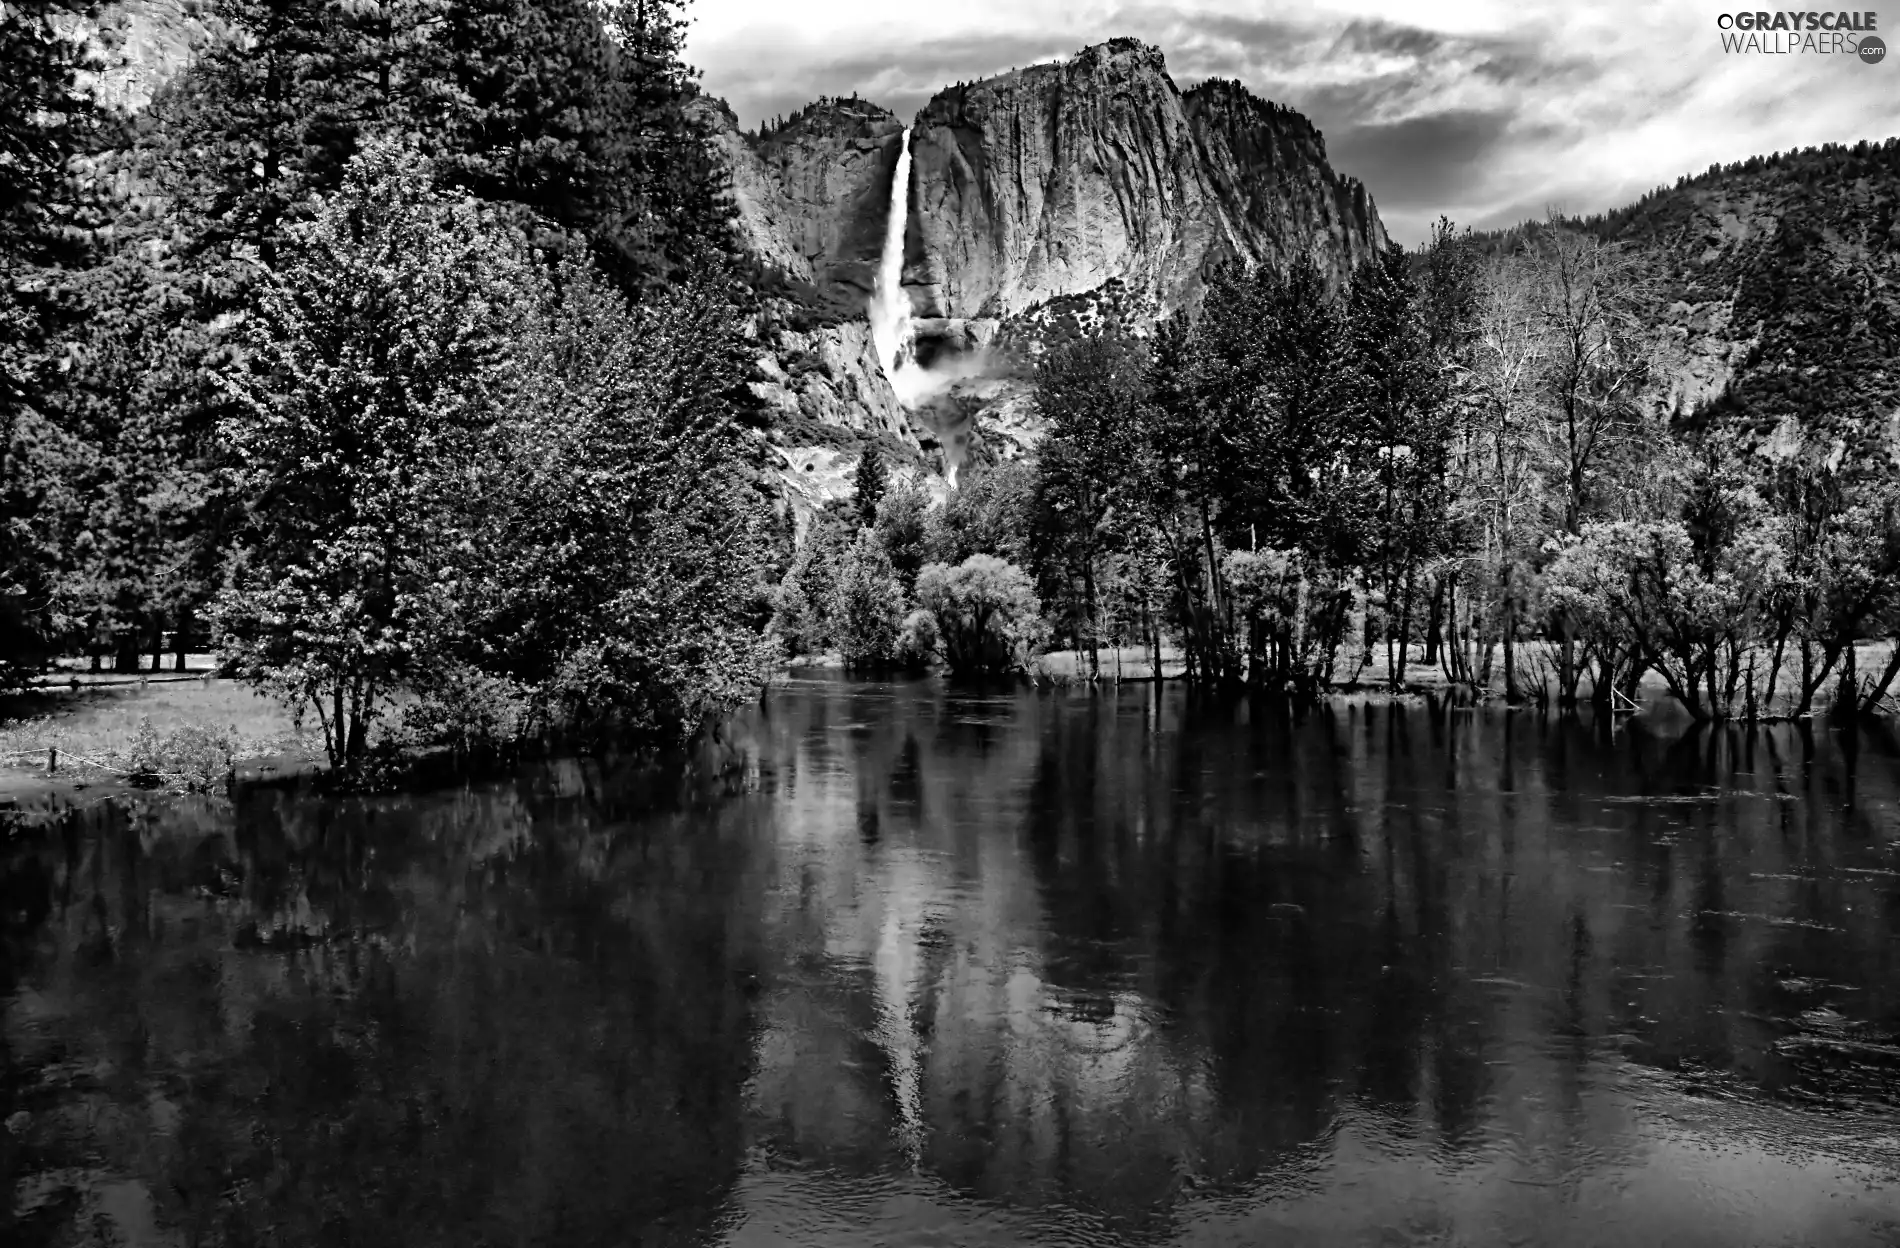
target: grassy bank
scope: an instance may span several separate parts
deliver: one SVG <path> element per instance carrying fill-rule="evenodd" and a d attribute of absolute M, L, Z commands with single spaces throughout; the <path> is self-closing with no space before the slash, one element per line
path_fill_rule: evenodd
<path fill-rule="evenodd" d="M 171 788 L 215 787 L 233 767 L 249 761 L 283 757 L 287 764 L 298 765 L 322 753 L 321 730 L 312 722 L 299 729 L 284 708 L 239 682 L 212 677 L 205 661 L 183 675 L 168 672 L 139 677 L 111 677 L 61 673 L 26 693 L 0 701 L 0 794 L 42 788 L 48 784 L 79 785 L 120 782 L 142 773 Z M 49 774 L 49 753 L 57 764 Z"/>

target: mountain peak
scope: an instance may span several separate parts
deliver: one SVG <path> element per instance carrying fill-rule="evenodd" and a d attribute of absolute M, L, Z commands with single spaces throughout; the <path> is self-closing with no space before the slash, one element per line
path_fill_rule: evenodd
<path fill-rule="evenodd" d="M 1294 254 L 1314 254 L 1335 280 L 1384 243 L 1384 230 L 1363 187 L 1331 170 L 1320 133 L 1305 116 L 1257 98 L 1238 83 L 1215 79 L 1184 95 L 1168 75 L 1159 49 L 1124 37 L 1087 47 L 1068 59 L 941 91 L 924 107 L 915 127 L 915 202 L 930 207 L 916 216 L 905 271 L 921 313 L 937 318 L 1006 318 L 1040 302 L 1084 293 L 1114 279 L 1126 283 L 1138 301 L 1163 311 L 1197 304 L 1210 265 L 1223 259 L 1282 265 Z"/>
<path fill-rule="evenodd" d="M 902 128 L 895 113 L 885 107 L 854 95 L 850 97 L 821 97 L 782 118 L 762 123 L 759 132 L 760 142 L 796 142 L 814 138 L 831 139 L 882 138 L 894 128 Z"/>

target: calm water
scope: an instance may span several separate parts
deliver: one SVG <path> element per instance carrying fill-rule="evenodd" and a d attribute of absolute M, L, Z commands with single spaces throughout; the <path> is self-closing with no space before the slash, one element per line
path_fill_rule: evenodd
<path fill-rule="evenodd" d="M 1343 708 L 1293 721 L 1198 709 L 1170 693 L 950 695 L 932 684 L 792 683 L 733 733 L 745 766 L 657 815 L 625 776 L 573 763 L 465 791 L 344 802 L 257 791 L 239 799 L 93 807 L 18 829 L 0 851 L 1 1243 L 524 1245 L 1900 1244 L 1900 755 L 1890 734 L 1845 741 L 1824 729 L 1660 738 L 1458 710 Z"/>

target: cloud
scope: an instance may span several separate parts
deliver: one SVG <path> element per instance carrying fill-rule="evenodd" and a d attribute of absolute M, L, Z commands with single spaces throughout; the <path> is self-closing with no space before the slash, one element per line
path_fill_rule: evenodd
<path fill-rule="evenodd" d="M 688 57 L 705 70 L 704 86 L 733 105 L 745 125 L 791 110 L 817 96 L 857 93 L 910 117 L 941 87 L 1070 54 L 1084 45 L 1128 34 L 1159 46 L 1183 88 L 1210 76 L 1237 78 L 1259 94 L 1307 113 L 1325 134 L 1334 167 L 1365 181 L 1395 237 L 1416 244 L 1441 212 L 1476 226 L 1539 216 L 1549 204 L 1580 213 L 1605 210 L 1708 164 L 1795 146 L 1889 136 L 1900 129 L 1891 103 L 1900 91 L 1900 66 L 1863 64 L 1851 56 L 1738 57 L 1723 52 L 1715 22 L 1721 0 L 1660 6 L 1637 0 L 1446 0 L 1319 0 L 1303 6 L 1244 0 L 1191 0 L 1190 6 L 1104 0 L 960 0 L 948 5 L 903 7 L 866 0 L 696 0 Z"/>
<path fill-rule="evenodd" d="M 1505 111 L 1461 110 L 1421 115 L 1391 123 L 1322 125 L 1331 162 L 1343 171 L 1376 171 L 1375 197 L 1385 215 L 1396 211 L 1433 213 L 1460 193 L 1461 188 L 1485 179 L 1490 162 L 1511 138 L 1512 117 Z"/>
<path fill-rule="evenodd" d="M 837 96 L 855 94 L 891 109 L 906 120 L 918 113 L 931 96 L 956 81 L 976 79 L 1018 67 L 1068 56 L 1081 46 L 1072 37 L 1041 34 L 957 34 L 904 47 L 854 46 L 845 42 L 792 55 L 768 33 L 740 36 L 718 48 L 722 62 L 727 55 L 754 68 L 729 79 L 707 66 L 703 86 L 732 105 L 743 126 L 754 126 L 762 119 L 789 113 L 821 95 Z"/>

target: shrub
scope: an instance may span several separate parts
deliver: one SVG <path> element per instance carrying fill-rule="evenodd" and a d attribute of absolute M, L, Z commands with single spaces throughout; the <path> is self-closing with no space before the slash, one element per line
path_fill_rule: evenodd
<path fill-rule="evenodd" d="M 208 791 L 224 781 L 231 771 L 241 746 L 237 730 L 187 724 L 162 734 L 146 719 L 142 720 L 130 752 L 128 770 L 135 779 L 151 782 L 167 782 L 172 786 L 198 792 Z"/>
<path fill-rule="evenodd" d="M 397 726 L 397 739 L 409 744 L 446 746 L 461 755 L 479 754 L 515 744 L 532 733 L 536 722 L 532 692 L 516 681 L 461 664 L 447 664 L 416 690 L 417 698 L 402 709 Z"/>
<path fill-rule="evenodd" d="M 927 565 L 919 574 L 916 591 L 918 603 L 930 612 L 941 635 L 944 657 L 954 673 L 967 676 L 992 675 L 1025 668 L 1048 634 L 1038 599 L 1026 572 L 994 556 L 978 554 L 953 568 L 942 564 Z"/>
<path fill-rule="evenodd" d="M 927 609 L 919 608 L 910 612 L 905 618 L 897 636 L 893 657 L 897 665 L 910 670 L 924 670 L 935 659 L 940 640 L 936 617 Z"/>

